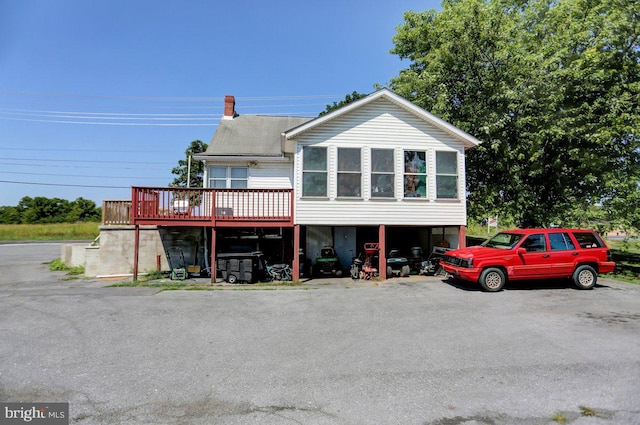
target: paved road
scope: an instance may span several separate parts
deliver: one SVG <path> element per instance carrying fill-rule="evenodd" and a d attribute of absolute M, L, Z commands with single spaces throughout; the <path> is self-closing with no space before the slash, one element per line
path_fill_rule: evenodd
<path fill-rule="evenodd" d="M 547 283 L 542 290 L 523 284 L 495 294 L 479 292 L 474 286 L 455 286 L 434 278 L 396 279 L 381 283 L 351 284 L 350 280 L 328 281 L 301 289 L 265 290 L 167 291 L 145 288 L 103 288 L 105 283 L 94 281 L 62 281 L 63 273 L 51 273 L 43 263 L 59 256 L 58 245 L 0 245 L 0 401 L 70 402 L 71 423 L 78 424 L 461 424 L 553 424 L 554 415 L 563 415 L 570 424 L 640 424 L 640 287 L 604 279 L 593 291 L 576 291 L 568 283 Z"/>

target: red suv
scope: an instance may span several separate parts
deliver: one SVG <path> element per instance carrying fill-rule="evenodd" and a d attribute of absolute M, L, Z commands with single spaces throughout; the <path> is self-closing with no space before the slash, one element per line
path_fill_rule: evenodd
<path fill-rule="evenodd" d="M 448 251 L 440 263 L 446 272 L 456 278 L 479 283 L 485 291 L 496 292 L 503 288 L 507 280 L 523 280 L 553 278 L 571 278 L 579 289 L 590 289 L 595 285 L 598 273 L 608 273 L 613 271 L 615 267 L 609 248 L 597 233 L 591 230 L 550 228 L 552 229 L 519 229 L 500 232 L 480 245 Z"/>

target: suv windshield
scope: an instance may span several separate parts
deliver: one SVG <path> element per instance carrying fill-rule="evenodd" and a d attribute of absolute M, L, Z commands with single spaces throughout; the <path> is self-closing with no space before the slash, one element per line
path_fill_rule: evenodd
<path fill-rule="evenodd" d="M 480 244 L 483 246 L 496 248 L 503 249 L 511 249 L 521 240 L 524 235 L 520 234 L 512 233 L 498 233 L 488 240 Z"/>

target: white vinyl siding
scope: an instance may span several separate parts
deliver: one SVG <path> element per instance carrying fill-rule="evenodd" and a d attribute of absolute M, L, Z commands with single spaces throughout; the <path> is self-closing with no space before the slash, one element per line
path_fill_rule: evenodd
<path fill-rule="evenodd" d="M 295 184 L 295 220 L 297 224 L 338 225 L 375 225 L 383 223 L 389 225 L 466 225 L 466 203 L 459 195 L 464 193 L 464 145 L 452 135 L 426 122 L 419 117 L 385 99 L 380 99 L 323 124 L 297 136 L 296 141 L 294 180 Z M 302 196 L 302 155 L 304 147 L 322 147 L 327 149 L 327 199 L 311 199 Z M 361 149 L 361 167 L 362 179 L 361 198 L 356 199 L 339 197 L 337 184 L 338 166 L 338 153 L 340 148 Z M 426 197 L 419 200 L 404 197 L 404 151 L 424 151 L 426 181 L 425 190 Z M 457 199 L 436 199 L 436 155 L 438 151 L 457 152 Z M 374 195 L 374 182 L 377 178 L 373 166 L 372 154 L 378 150 L 392 151 L 393 155 L 393 192 L 392 196 L 379 197 Z"/>

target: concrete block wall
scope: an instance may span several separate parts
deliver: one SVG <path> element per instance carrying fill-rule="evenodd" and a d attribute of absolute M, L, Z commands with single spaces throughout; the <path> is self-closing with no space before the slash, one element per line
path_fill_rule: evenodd
<path fill-rule="evenodd" d="M 99 247 L 85 247 L 85 276 L 103 276 L 133 274 L 133 269 L 135 242 L 135 226 L 101 226 Z M 168 266 L 158 227 L 154 226 L 140 226 L 140 232 L 138 269 L 140 273 L 157 270 L 157 257 L 160 256 L 161 268 L 167 270 Z"/>
<path fill-rule="evenodd" d="M 170 271 L 167 253 L 170 248 L 178 248 L 182 253 L 186 265 L 198 264 L 203 266 L 205 254 L 203 228 L 176 228 L 152 226 L 140 226 L 138 269 L 139 273 L 157 271 L 158 258 L 160 262 L 160 271 Z M 133 269 L 135 242 L 135 226 L 126 225 L 114 226 L 100 226 L 100 239 L 99 246 L 84 246 L 85 276 L 101 276 L 124 275 L 133 274 Z"/>
<path fill-rule="evenodd" d="M 75 243 L 67 243 L 61 245 L 61 252 L 60 259 L 65 265 L 75 267 L 85 265 L 85 251 L 87 247 L 87 243 L 83 243 L 79 244 Z"/>

